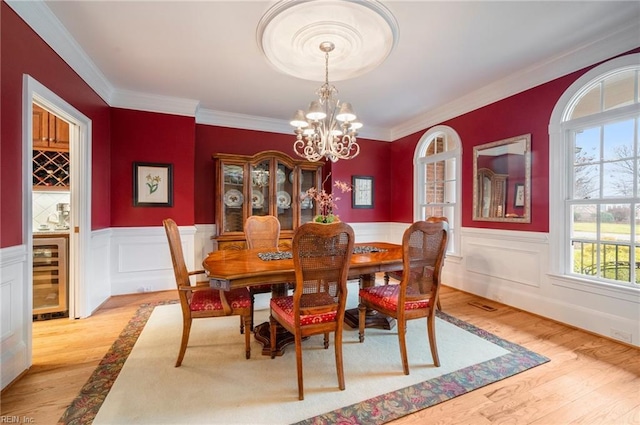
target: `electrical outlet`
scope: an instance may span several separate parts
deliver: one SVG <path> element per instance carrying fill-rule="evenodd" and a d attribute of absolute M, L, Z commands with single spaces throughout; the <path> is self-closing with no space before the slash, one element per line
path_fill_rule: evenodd
<path fill-rule="evenodd" d="M 611 336 L 616 339 L 627 343 L 631 343 L 632 341 L 632 336 L 630 333 L 615 329 L 611 328 Z"/>

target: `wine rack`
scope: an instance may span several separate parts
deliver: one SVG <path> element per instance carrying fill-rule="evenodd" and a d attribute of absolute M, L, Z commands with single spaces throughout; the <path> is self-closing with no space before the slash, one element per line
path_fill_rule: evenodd
<path fill-rule="evenodd" d="M 39 187 L 47 187 L 68 188 L 70 183 L 69 168 L 69 151 L 55 151 L 33 150 L 33 185 Z"/>

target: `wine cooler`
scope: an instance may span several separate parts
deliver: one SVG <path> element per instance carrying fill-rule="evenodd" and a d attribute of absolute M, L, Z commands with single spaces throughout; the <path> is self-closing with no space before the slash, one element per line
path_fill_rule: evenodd
<path fill-rule="evenodd" d="M 42 238 L 34 238 L 33 245 L 33 320 L 41 320 L 68 316 L 67 297 L 68 278 L 67 271 L 67 239 L 63 237 L 46 237 Z"/>

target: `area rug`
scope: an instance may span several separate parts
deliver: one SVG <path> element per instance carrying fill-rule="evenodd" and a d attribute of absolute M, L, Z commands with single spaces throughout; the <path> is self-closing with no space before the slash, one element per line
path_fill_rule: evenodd
<path fill-rule="evenodd" d="M 498 381 L 549 361 L 544 357 L 439 311 L 436 326 L 441 367 L 434 368 L 427 341 L 425 320 L 409 321 L 407 336 L 410 376 L 402 373 L 396 330 L 367 329 L 365 343 L 358 343 L 358 331 L 345 326 L 343 345 L 346 391 L 338 390 L 333 347 L 323 350 L 321 336 L 312 337 L 303 343 L 303 355 L 305 400 L 298 401 L 294 346 L 287 347 L 283 356 L 272 359 L 261 354 L 262 345 L 252 339 L 252 359 L 244 359 L 244 338 L 239 332 L 240 319 L 236 317 L 194 321 L 189 344 L 182 367 L 174 368 L 181 332 L 181 314 L 179 304 L 173 302 L 141 306 L 58 423 L 65 424 L 260 424 L 318 424 L 353 423 L 382 424 Z M 268 293 L 257 297 L 255 317 L 258 324 L 268 317 Z"/>

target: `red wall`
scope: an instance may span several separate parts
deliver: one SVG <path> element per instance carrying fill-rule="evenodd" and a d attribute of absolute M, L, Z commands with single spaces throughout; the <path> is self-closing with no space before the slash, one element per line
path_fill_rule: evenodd
<path fill-rule="evenodd" d="M 553 108 L 565 90 L 576 80 L 595 65 L 525 91 L 471 112 L 441 123 L 451 127 L 458 133 L 462 141 L 462 170 L 461 225 L 465 227 L 494 228 L 525 231 L 549 232 L 549 141 L 548 126 Z M 504 139 L 531 132 L 531 149 L 532 153 L 531 182 L 532 199 L 531 206 L 531 224 L 472 221 L 473 201 L 473 146 Z M 421 137 L 427 129 L 394 141 L 391 145 L 391 154 L 390 163 L 392 168 L 391 187 L 391 202 L 393 206 L 390 221 L 397 222 L 411 222 L 413 218 L 412 162 L 415 149 Z"/>
<path fill-rule="evenodd" d="M 195 124 L 195 118 L 111 108 L 2 1 L 0 7 L 1 95 L 0 108 L 0 248 L 23 244 L 22 231 L 24 213 L 22 209 L 22 74 L 29 74 L 92 120 L 92 229 L 125 226 L 159 226 L 162 219 L 172 215 L 180 225 L 215 223 L 213 197 L 214 187 L 212 154 L 218 152 L 250 154 L 269 149 L 279 150 L 292 156 L 293 135 L 244 130 Z M 582 70 L 441 123 L 458 131 L 463 143 L 462 172 L 462 226 L 546 232 L 549 227 L 548 197 L 549 176 L 548 125 L 553 107 L 565 89 L 590 68 Z M 473 146 L 531 132 L 532 160 L 532 220 L 529 225 L 472 221 L 472 158 Z M 326 164 L 325 172 L 332 171 L 332 179 L 350 182 L 353 175 L 373 176 L 375 189 L 373 209 L 352 209 L 350 195 L 341 193 L 337 212 L 345 222 L 411 222 L 413 218 L 413 156 L 416 145 L 426 129 L 390 143 L 361 139 L 361 153 L 356 159 Z M 174 204 L 172 208 L 152 207 L 133 207 L 132 166 L 134 161 L 174 163 Z"/>
<path fill-rule="evenodd" d="M 180 225 L 194 225 L 194 162 L 195 118 L 180 116 L 112 108 L 111 117 L 112 127 L 111 200 L 111 227 L 136 226 L 160 226 L 163 219 L 171 217 Z M 162 163 L 173 163 L 173 207 L 133 207 L 133 166 L 133 162 Z"/>
<path fill-rule="evenodd" d="M 213 153 L 226 153 L 252 155 L 265 150 L 279 150 L 295 159 L 299 159 L 293 150 L 294 135 L 263 132 L 204 125 L 196 125 L 195 164 L 195 185 L 197 196 L 195 200 L 195 223 L 210 224 L 215 222 L 214 193 L 214 164 L 212 158 Z M 325 164 L 324 174 L 332 173 L 331 179 L 351 183 L 351 175 L 361 175 L 374 176 L 374 209 L 362 210 L 351 209 L 351 198 L 349 193 L 342 194 L 338 189 L 335 196 L 339 197 L 337 213 L 344 221 L 358 222 L 377 221 L 389 221 L 389 170 L 386 162 L 390 145 L 389 143 L 360 139 L 361 152 L 355 159 Z M 329 189 L 329 181 L 324 188 Z"/>
<path fill-rule="evenodd" d="M 92 228 L 97 229 L 110 227 L 110 188 L 109 111 L 109 107 L 67 64 L 22 21 L 6 3 L 0 2 L 0 50 L 2 57 L 0 68 L 1 81 L 0 118 L 0 150 L 2 154 L 0 160 L 0 248 L 23 244 L 22 173 L 22 116 L 23 74 L 28 74 L 44 85 L 92 120 L 92 167 L 93 171 L 92 188 Z"/>

